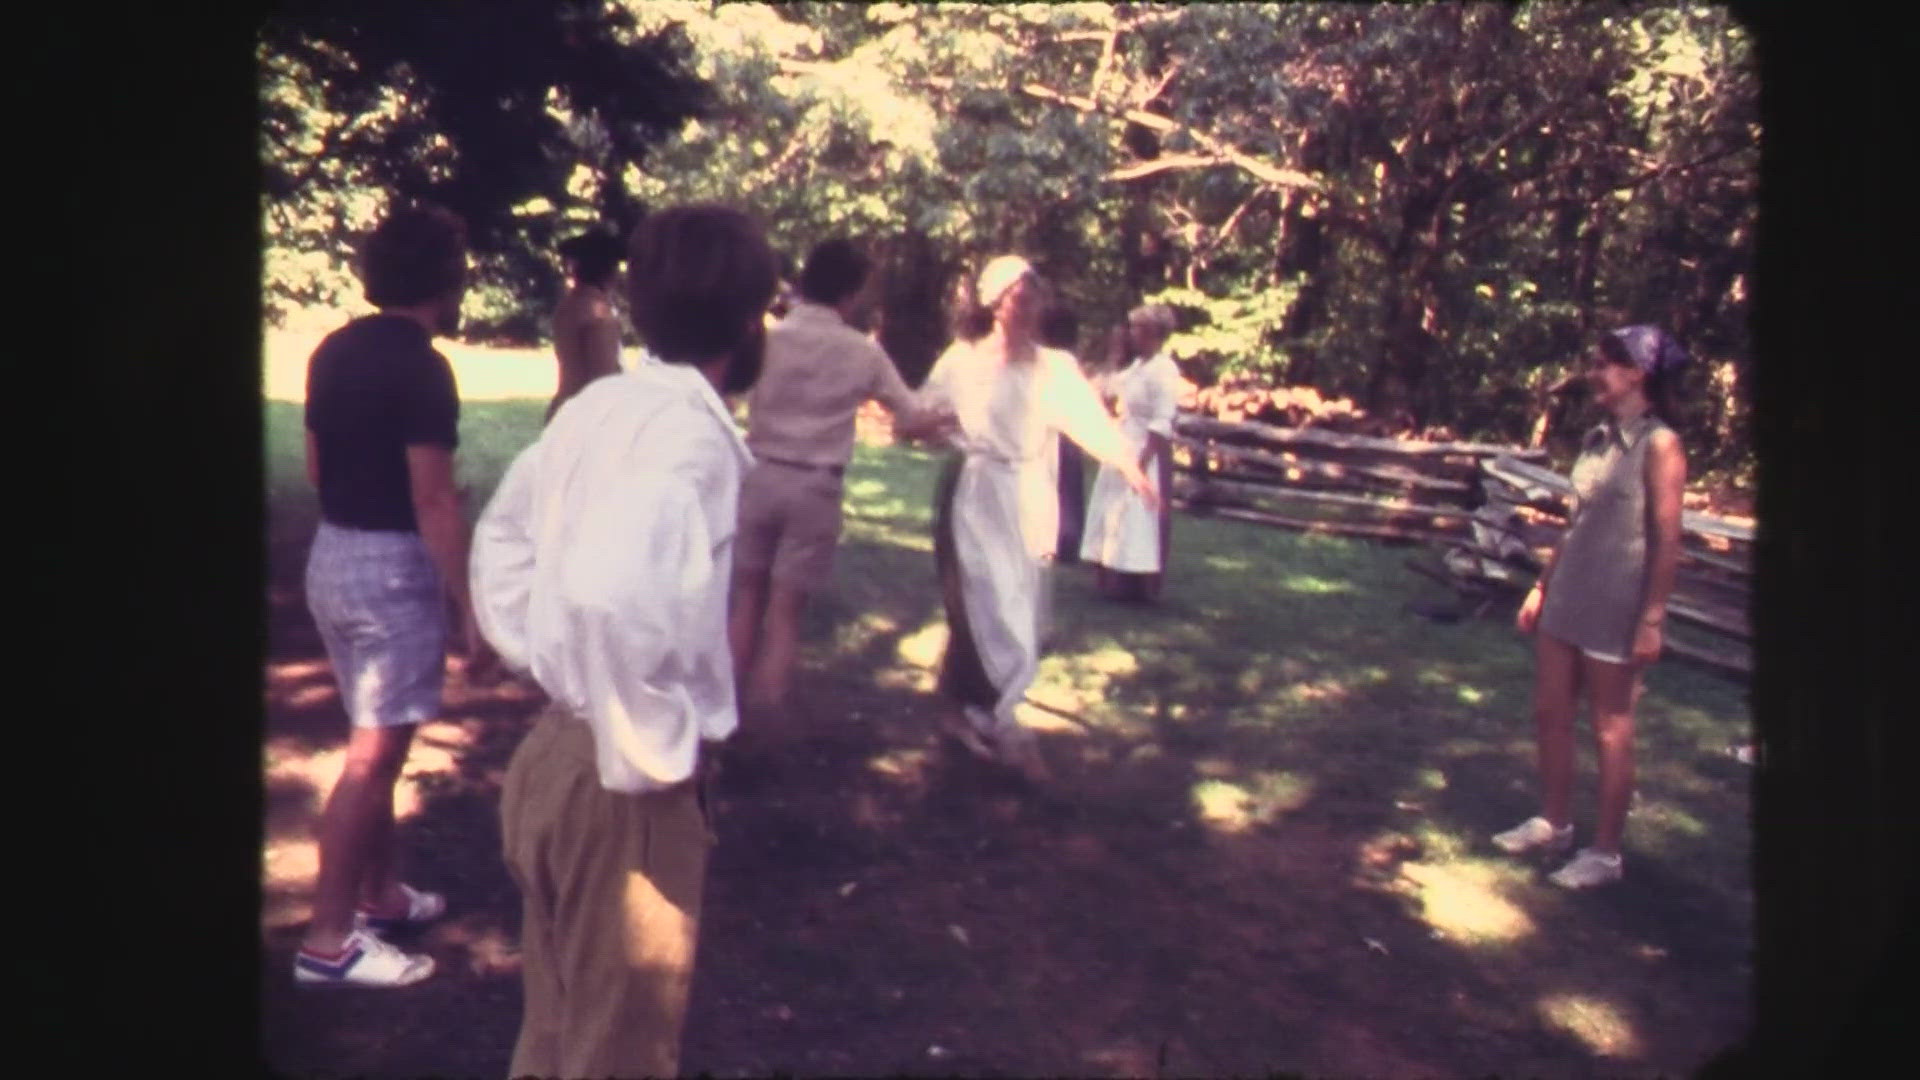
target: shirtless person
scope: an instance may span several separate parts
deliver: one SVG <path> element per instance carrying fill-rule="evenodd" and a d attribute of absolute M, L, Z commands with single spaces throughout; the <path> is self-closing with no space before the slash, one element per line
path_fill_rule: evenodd
<path fill-rule="evenodd" d="M 563 242 L 559 249 L 573 284 L 554 312 L 552 330 L 559 371 L 557 392 L 545 415 L 548 422 L 561 405 L 594 379 L 619 371 L 620 325 L 610 299 L 622 257 L 619 240 L 598 231 L 580 234 Z"/>

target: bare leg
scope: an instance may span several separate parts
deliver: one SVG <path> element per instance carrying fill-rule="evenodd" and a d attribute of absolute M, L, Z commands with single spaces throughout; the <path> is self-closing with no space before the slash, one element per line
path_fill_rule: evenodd
<path fill-rule="evenodd" d="M 379 728 L 354 728 L 350 736 L 343 771 L 329 798 L 319 827 L 320 868 L 315 892 L 314 911 L 303 945 L 326 952 L 336 949 L 351 930 L 353 914 L 375 848 L 384 830 L 390 846 L 393 811 L 393 787 L 404 764 L 414 725 Z M 389 845 L 386 873 L 391 874 L 391 849 Z"/>
<path fill-rule="evenodd" d="M 745 686 L 755 664 L 759 632 L 767 604 L 768 574 L 763 570 L 739 570 L 734 576 L 730 595 L 728 633 L 736 683 Z"/>
<path fill-rule="evenodd" d="M 1599 765 L 1599 813 L 1593 849 L 1608 854 L 1618 854 L 1633 790 L 1635 767 L 1633 751 L 1634 711 L 1640 692 L 1639 668 L 1629 664 L 1614 664 L 1583 657 L 1583 672 L 1590 688 Z"/>
<path fill-rule="evenodd" d="M 756 705 L 777 706 L 786 700 L 799 647 L 800 619 L 806 596 L 805 588 L 797 584 L 774 579 L 766 589 L 765 618 L 762 628 L 759 655 L 749 677 L 747 700 Z"/>
<path fill-rule="evenodd" d="M 1580 672 L 1578 651 L 1571 645 L 1541 632 L 1536 632 L 1536 676 L 1533 707 L 1536 727 L 1537 761 L 1541 784 L 1542 816 L 1557 829 L 1570 823 L 1570 803 L 1574 766 L 1573 725 Z"/>
<path fill-rule="evenodd" d="M 395 841 L 394 786 L 389 784 L 383 812 L 373 814 L 364 855 L 359 896 L 360 903 L 374 908 L 381 913 L 403 912 L 407 905 L 406 896 L 400 892 L 396 870 Z"/>

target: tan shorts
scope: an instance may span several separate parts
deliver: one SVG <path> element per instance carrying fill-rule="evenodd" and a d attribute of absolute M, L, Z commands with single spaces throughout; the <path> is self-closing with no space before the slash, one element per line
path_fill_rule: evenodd
<path fill-rule="evenodd" d="M 781 581 L 815 589 L 830 580 L 834 552 L 842 525 L 842 476 L 826 469 L 797 467 L 762 459 L 743 477 L 734 552 L 735 569 L 748 572 L 767 572 Z"/>

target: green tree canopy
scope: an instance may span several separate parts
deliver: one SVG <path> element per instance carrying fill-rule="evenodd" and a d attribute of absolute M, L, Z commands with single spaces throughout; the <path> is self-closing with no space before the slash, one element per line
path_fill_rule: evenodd
<path fill-rule="evenodd" d="M 624 231 L 641 210 L 618 178 L 654 145 L 711 104 L 706 85 L 686 71 L 684 44 L 671 26 L 641 34 L 627 10 L 593 0 L 498 0 L 464 5 L 313 1 L 285 5 L 265 24 L 260 44 L 270 312 L 298 303 L 338 303 L 350 284 L 345 274 L 346 241 L 391 197 L 432 199 L 464 216 L 480 266 L 481 329 L 530 337 L 538 332 L 537 306 L 556 284 L 551 250 L 559 232 L 603 222 Z"/>
<path fill-rule="evenodd" d="M 1309 385 L 1414 425 L 1522 441 L 1565 430 L 1554 393 L 1598 331 L 1625 320 L 1666 324 L 1694 350 L 1687 435 L 1715 465 L 1747 460 L 1747 277 L 1752 255 L 1759 128 L 1751 43 L 1721 7 L 1531 4 L 713 4 L 691 0 L 622 0 L 611 8 L 571 3 L 549 19 L 507 2 L 476 35 L 522 34 L 545 59 L 503 58 L 482 93 L 451 57 L 402 63 L 410 45 L 345 51 L 357 13 L 301 33 L 312 47 L 268 50 L 269 92 L 285 95 L 277 153 L 299 167 L 331 172 L 329 192 L 392 182 L 390 171 L 487 162 L 486 198 L 443 187 L 455 205 L 506 207 L 487 217 L 503 250 L 540 251 L 558 223 L 619 215 L 630 206 L 716 198 L 752 209 L 792 260 L 831 234 L 865 238 L 881 257 L 887 347 L 913 379 L 942 347 L 958 286 L 992 253 L 1017 249 L 1036 261 L 1091 331 L 1109 326 L 1133 303 L 1162 299 L 1183 312 L 1174 346 L 1195 378 Z M 312 257 L 334 234 L 281 227 L 277 258 Z M 508 300 L 541 308 L 551 300 L 528 261 Z M 566 35 L 603 43 L 603 74 L 586 76 Z M 678 89 L 640 106 L 643 68 Z M 368 149 L 340 160 L 311 150 L 327 139 Z M 312 196 L 284 197 L 273 212 L 315 214 Z M 496 99 L 528 101 L 521 120 L 498 121 Z M 428 37 L 426 15 L 406 15 L 407 33 Z M 346 76 L 336 52 L 378 78 Z M 500 48 L 475 40 L 469 58 Z"/>

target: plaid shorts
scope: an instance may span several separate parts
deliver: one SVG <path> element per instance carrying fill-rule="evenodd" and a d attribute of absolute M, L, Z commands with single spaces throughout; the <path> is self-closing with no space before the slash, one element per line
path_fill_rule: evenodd
<path fill-rule="evenodd" d="M 348 716 L 355 728 L 416 724 L 432 718 L 440 711 L 447 642 L 446 606 L 440 577 L 418 533 L 360 530 L 321 523 L 312 545 L 306 571 L 307 602 L 323 640 Z"/>

